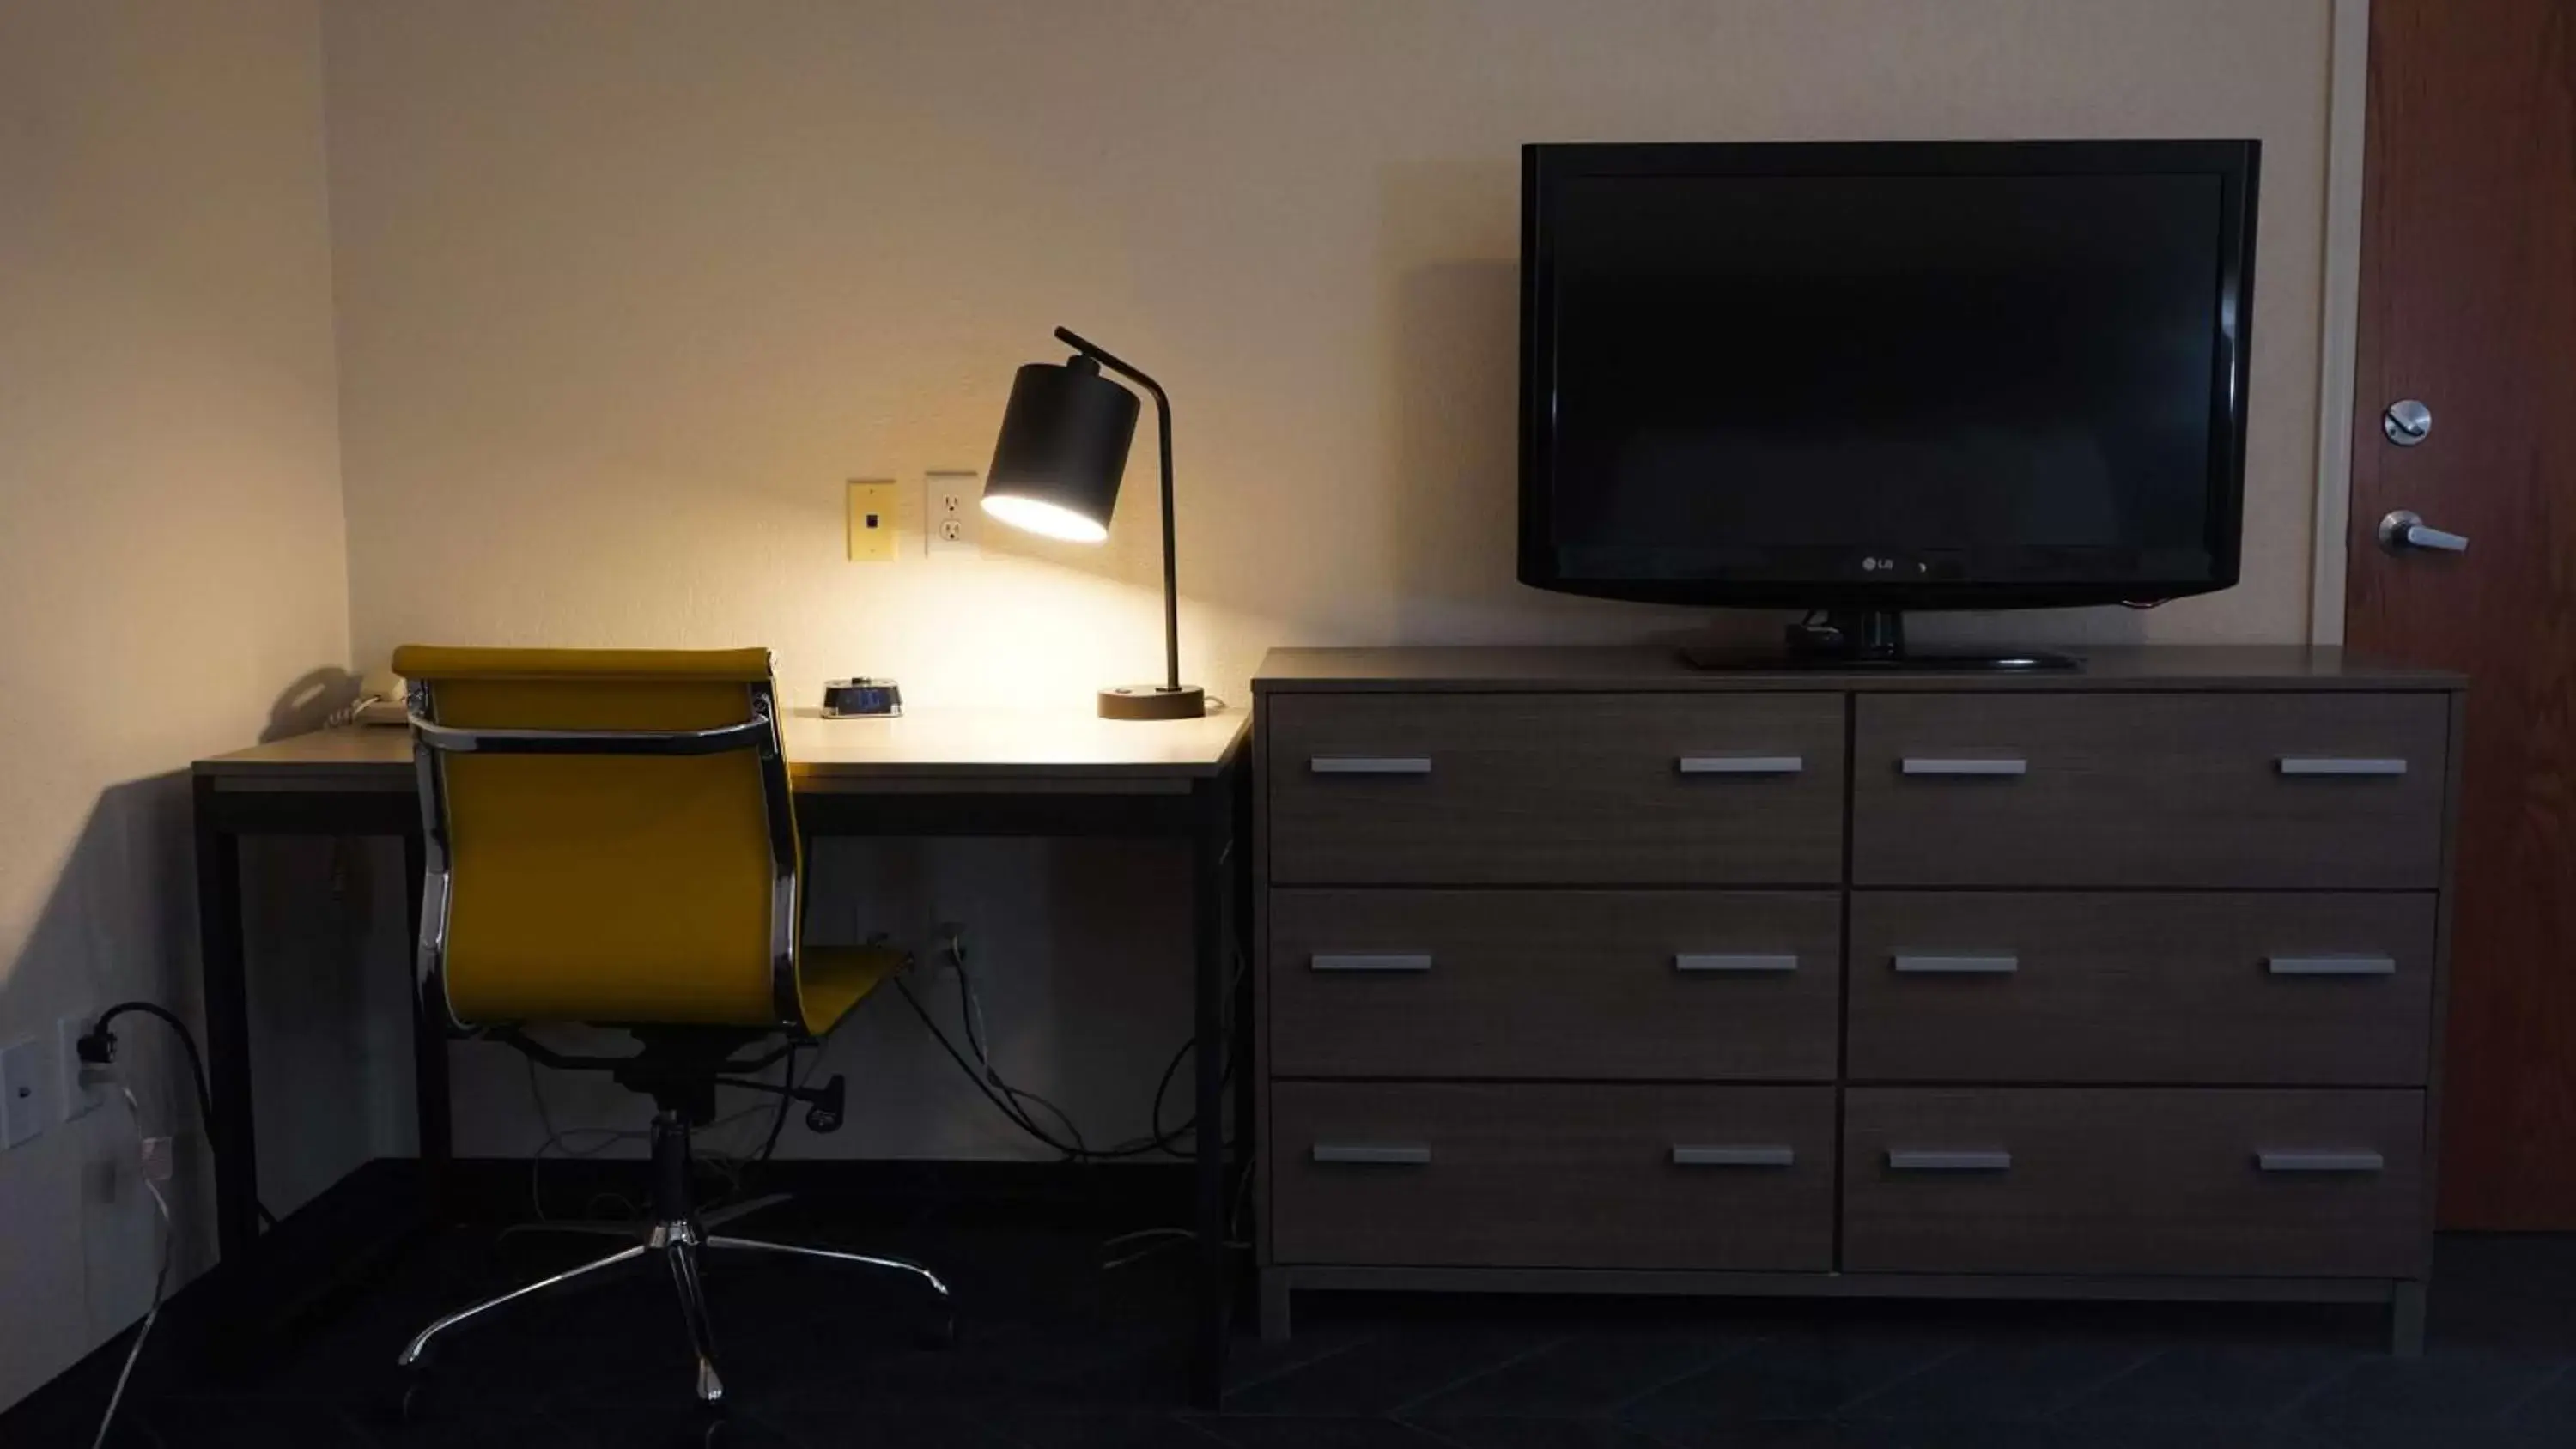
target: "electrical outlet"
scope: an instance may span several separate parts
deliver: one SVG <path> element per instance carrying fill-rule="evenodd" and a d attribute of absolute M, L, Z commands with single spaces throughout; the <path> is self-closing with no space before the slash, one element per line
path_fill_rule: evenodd
<path fill-rule="evenodd" d="M 850 480 L 847 485 L 847 549 L 852 562 L 891 562 L 897 557 L 896 534 L 899 488 L 893 480 Z"/>
<path fill-rule="evenodd" d="M 103 1106 L 107 1099 L 103 1073 L 80 1060 L 77 1042 L 90 1028 L 91 1018 L 79 1015 L 68 1015 L 57 1019 L 56 1055 L 60 1078 L 58 1093 L 60 1120 L 69 1122 Z"/>
<path fill-rule="evenodd" d="M 980 551 L 978 537 L 980 474 L 972 471 L 934 470 L 924 473 L 925 555 L 932 557 L 977 557 Z"/>
<path fill-rule="evenodd" d="M 0 1047 L 0 1148 L 13 1148 L 42 1133 L 47 1119 L 42 1052 L 38 1041 L 30 1036 Z"/>

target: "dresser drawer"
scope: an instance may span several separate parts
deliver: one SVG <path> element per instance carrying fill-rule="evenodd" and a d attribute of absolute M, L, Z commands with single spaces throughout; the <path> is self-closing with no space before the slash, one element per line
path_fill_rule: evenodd
<path fill-rule="evenodd" d="M 1274 1084 L 1269 1145 L 1275 1257 L 1280 1263 L 1733 1269 L 1825 1269 L 1832 1258 L 1834 1093 L 1830 1087 L 1587 1086 L 1486 1084 L 1300 1083 Z"/>
<path fill-rule="evenodd" d="M 1771 1079 L 1831 1081 L 1836 1071 L 1840 981 L 1840 896 L 1832 892 L 1353 890 L 1281 890 L 1271 895 L 1267 1024 L 1270 1071 L 1284 1076 L 1509 1077 L 1688 1080 Z"/>
<path fill-rule="evenodd" d="M 2448 699 L 2434 694 L 1985 694 L 1866 695 L 1857 701 L 1852 878 L 1858 885 L 1914 885 L 2431 888 L 2438 885 L 2446 770 Z"/>
<path fill-rule="evenodd" d="M 1848 1070 L 1853 1079 L 2423 1086 L 2428 1074 L 2437 901 L 2432 894 L 2272 893 L 1964 893 L 1864 891 L 1852 904 Z"/>
<path fill-rule="evenodd" d="M 2242 1274 L 2292 1276 L 2415 1276 L 2426 1268 L 2422 1092 L 2357 1090 L 1852 1088 L 1845 1097 L 1843 1266 L 1850 1271 Z"/>
<path fill-rule="evenodd" d="M 1844 699 L 1832 694 L 1698 695 L 1277 695 L 1265 701 L 1270 877 L 1280 884 L 1833 884 L 1841 878 Z"/>

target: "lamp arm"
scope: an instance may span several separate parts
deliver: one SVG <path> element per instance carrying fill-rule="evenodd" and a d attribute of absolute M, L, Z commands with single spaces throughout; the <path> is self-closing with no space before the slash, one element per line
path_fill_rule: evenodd
<path fill-rule="evenodd" d="M 1177 638 L 1177 590 L 1173 476 L 1170 405 L 1163 387 L 1150 376 L 1060 325 L 1053 333 L 1057 339 L 1106 368 L 1136 382 L 1152 396 L 1157 406 L 1160 450 L 1160 486 L 1167 677 L 1166 688 L 1175 693 L 1181 689 Z"/>

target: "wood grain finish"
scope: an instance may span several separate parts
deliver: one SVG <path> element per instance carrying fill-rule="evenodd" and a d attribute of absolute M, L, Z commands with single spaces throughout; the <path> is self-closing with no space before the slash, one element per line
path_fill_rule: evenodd
<path fill-rule="evenodd" d="M 1856 703 L 1853 798 L 1853 880 L 1856 885 L 2098 886 L 2428 889 L 2439 884 L 2448 706 L 2440 693 L 2314 696 L 2283 693 L 2215 697 L 2182 694 L 2002 696 L 1979 694 L 1864 695 Z M 2406 773 L 2349 776 L 2285 774 L 2283 759 L 2406 760 Z M 1905 773 L 1906 759 L 2023 760 L 2019 775 L 1949 776 Z"/>
<path fill-rule="evenodd" d="M 1071 782 L 1168 780 L 1179 783 L 1220 773 L 1248 732 L 1248 713 L 1221 713 L 1194 720 L 1150 722 L 1104 721 L 1088 713 L 931 707 L 890 718 L 826 719 L 813 709 L 791 710 L 781 722 L 782 741 L 799 788 L 828 788 L 834 782 L 991 779 L 1018 784 L 1034 779 Z M 390 784 L 409 784 L 414 752 L 407 727 L 359 726 L 314 731 L 196 762 L 196 772 L 216 778 L 258 777 L 266 788 L 277 779 L 349 776 Z"/>
<path fill-rule="evenodd" d="M 1846 1092 L 1843 1267 L 1853 1271 L 2048 1273 L 2174 1273 L 2411 1277 L 2425 1271 L 2428 1243 L 2421 1220 L 2424 1095 L 2414 1091 L 2144 1089 L 1854 1088 Z M 1905 1172 L 1889 1168 L 1889 1153 L 1922 1149 L 2008 1151 L 2012 1165 L 2001 1171 Z M 2263 1171 L 2261 1153 L 2373 1154 L 2381 1165 L 2372 1171 Z"/>
<path fill-rule="evenodd" d="M 2373 0 L 2345 637 L 2389 657 L 2473 674 L 2463 737 L 2441 1192 L 2444 1226 L 2496 1230 L 2576 1229 L 2576 846 L 2576 526 L 2576 173 L 2576 19 L 2565 0 Z M 2379 519 L 2401 508 L 2470 538 L 2467 554 L 2387 554 L 2374 537 Z M 2429 404 L 2435 428 L 2420 447 L 2399 449 L 2378 432 L 2382 407 L 2409 396 Z"/>
<path fill-rule="evenodd" d="M 1278 652 L 1260 682 L 1263 927 L 1256 978 L 1263 1326 L 1284 1336 L 1291 1291 L 1352 1288 L 2267 1298 L 2388 1303 L 2399 1352 L 2418 1344 L 2440 994 L 2459 680 L 2317 650 L 2105 650 L 2074 675 L 1981 678 L 1860 672 L 1693 675 L 1661 650 L 1438 649 Z M 1834 1154 L 1824 1183 L 1810 1140 Z"/>
<path fill-rule="evenodd" d="M 1848 1072 L 1854 1080 L 2186 1083 L 2422 1086 L 2427 1079 L 2438 900 L 2433 894 L 1864 892 L 1852 900 Z M 2018 965 L 2010 975 L 1947 977 L 1898 972 L 1891 963 L 1901 952 L 2009 952 Z"/>
<path fill-rule="evenodd" d="M 1832 1081 L 1836 1071 L 1840 989 L 1840 897 L 1836 892 L 1281 890 L 1271 896 L 1267 1033 L 1270 1069 L 1283 1076 Z M 1329 968 L 1402 961 L 1415 969 L 1316 969 Z"/>
<path fill-rule="evenodd" d="M 2333 647 L 2262 645 L 2089 647 L 2082 650 L 2080 671 L 1982 674 L 1966 685 L 1957 672 L 1818 668 L 1771 671 L 1707 671 L 1687 666 L 1673 646 L 1424 646 L 1389 648 L 1286 648 L 1269 651 L 1254 685 L 1259 696 L 1310 692 L 1485 693 L 1689 692 L 1726 694 L 1824 690 L 1860 693 L 1956 693 L 1967 687 L 1984 694 L 2189 690 L 2195 692 L 2457 689 L 2462 682 L 2455 673 L 2400 665 Z"/>
<path fill-rule="evenodd" d="M 1834 1093 L 1829 1087 L 1605 1086 L 1280 1082 L 1273 1085 L 1271 1156 L 1275 1259 L 1282 1263 L 1823 1270 L 1833 1261 Z M 1737 1167 L 1676 1165 L 1675 1147 L 1786 1146 L 1793 1165 Z M 1424 1148 L 1429 1160 L 1415 1165 L 1316 1162 L 1316 1147 Z"/>
<path fill-rule="evenodd" d="M 1844 700 L 1831 694 L 1786 694 L 1717 698 L 1643 694 L 1571 698 L 1548 696 L 1299 695 L 1274 696 L 1267 705 L 1271 879 L 1282 884 L 1350 885 L 1589 884 L 1833 884 L 1841 872 Z M 1684 757 L 1797 757 L 1797 773 L 1685 774 Z M 1409 773 L 1315 773 L 1316 760 L 1427 761 L 1427 769 Z"/>

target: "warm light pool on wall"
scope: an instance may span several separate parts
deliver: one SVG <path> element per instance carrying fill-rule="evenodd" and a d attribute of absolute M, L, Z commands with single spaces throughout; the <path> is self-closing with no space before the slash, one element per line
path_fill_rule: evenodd
<path fill-rule="evenodd" d="M 1177 606 L 1170 409 L 1165 391 L 1152 378 L 1061 326 L 1053 334 L 1076 352 L 1062 364 L 1031 363 L 1018 368 L 987 477 L 981 506 L 988 515 L 1015 528 L 1061 540 L 1093 544 L 1106 540 L 1141 404 L 1133 392 L 1101 375 L 1103 367 L 1133 381 L 1154 396 L 1159 425 L 1166 677 L 1164 683 L 1102 689 L 1097 700 L 1100 717 L 1119 720 L 1162 720 L 1199 717 L 1205 713 L 1204 691 L 1180 682 L 1177 643 Z"/>

